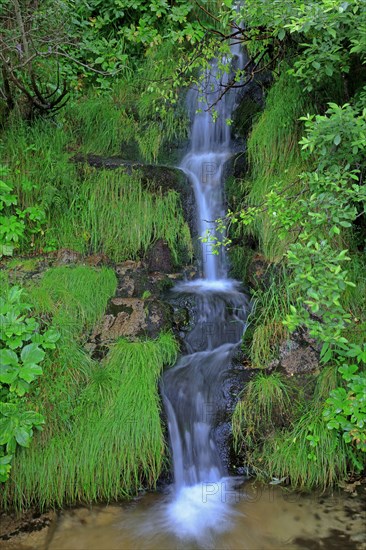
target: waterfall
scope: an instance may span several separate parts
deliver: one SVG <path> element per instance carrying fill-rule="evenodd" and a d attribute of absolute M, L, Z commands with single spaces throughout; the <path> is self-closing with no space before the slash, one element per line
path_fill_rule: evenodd
<path fill-rule="evenodd" d="M 215 255 L 209 243 L 202 242 L 202 278 L 192 281 L 180 283 L 172 290 L 177 295 L 189 296 L 194 302 L 195 325 L 186 338 L 185 343 L 189 352 L 179 360 L 175 366 L 164 373 L 162 381 L 162 393 L 168 420 L 169 435 L 174 467 L 174 497 L 169 510 L 169 518 L 177 535 L 199 537 L 204 522 L 209 531 L 223 528 L 221 520 L 226 509 L 223 496 L 208 499 L 214 494 L 218 495 L 217 487 L 226 479 L 228 474 L 220 456 L 214 431 L 215 422 L 221 413 L 223 382 L 231 365 L 233 355 L 241 341 L 247 314 L 247 298 L 238 290 L 239 284 L 228 278 L 227 258 L 224 249 Z M 188 106 L 193 117 L 190 149 L 182 161 L 181 166 L 193 186 L 197 204 L 199 233 L 203 238 L 208 230 L 215 236 L 215 220 L 224 215 L 224 185 L 223 176 L 224 166 L 231 154 L 230 119 L 237 99 L 234 88 L 222 96 L 223 90 L 229 79 L 229 71 L 220 75 L 219 63 L 214 60 L 205 76 L 203 90 L 197 91 L 191 90 L 188 95 Z M 243 67 L 244 60 L 237 46 L 232 48 L 232 58 L 223 60 L 229 70 L 234 61 L 237 68 Z M 217 116 L 215 121 L 207 108 L 214 103 Z"/>

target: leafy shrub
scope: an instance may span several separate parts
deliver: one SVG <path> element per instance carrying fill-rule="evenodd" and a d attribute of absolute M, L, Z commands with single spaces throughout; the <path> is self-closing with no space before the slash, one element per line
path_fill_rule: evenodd
<path fill-rule="evenodd" d="M 33 429 L 41 429 L 44 422 L 43 416 L 37 412 L 28 410 L 25 396 L 29 390 L 31 385 L 42 373 L 41 364 L 45 357 L 47 349 L 54 349 L 60 333 L 51 328 L 43 330 L 35 318 L 29 315 L 32 306 L 22 301 L 23 289 L 13 285 L 0 300 L 0 464 L 0 481 L 4 482 L 8 478 L 11 467 L 11 462 L 17 446 L 28 447 L 33 435 Z"/>
<path fill-rule="evenodd" d="M 0 258 L 3 256 L 11 256 L 16 248 L 24 244 L 34 247 L 34 239 L 36 235 L 43 232 L 43 228 L 46 222 L 46 218 L 45 211 L 38 204 L 24 209 L 17 207 L 18 203 L 18 197 L 14 190 L 14 186 L 11 182 L 0 179 Z M 10 171 L 5 167 L 0 167 L 0 175 L 7 177 Z M 26 187 L 33 186 L 26 179 L 22 179 L 22 186 Z"/>

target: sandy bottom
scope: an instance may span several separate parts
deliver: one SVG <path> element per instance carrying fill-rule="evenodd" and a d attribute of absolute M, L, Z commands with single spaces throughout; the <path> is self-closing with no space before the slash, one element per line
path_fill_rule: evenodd
<path fill-rule="evenodd" d="M 349 549 L 366 550 L 366 514 L 365 507 L 366 487 L 358 487 L 358 492 L 343 492 L 327 495 L 300 495 L 288 493 L 276 486 L 265 486 L 251 482 L 233 486 L 233 480 L 224 479 L 215 484 L 201 484 L 175 495 L 168 493 L 148 494 L 127 504 L 81 508 L 65 511 L 57 519 L 52 538 L 47 544 L 47 550 L 127 550 L 202 549 L 235 550 L 300 549 L 312 550 L 321 549 Z"/>

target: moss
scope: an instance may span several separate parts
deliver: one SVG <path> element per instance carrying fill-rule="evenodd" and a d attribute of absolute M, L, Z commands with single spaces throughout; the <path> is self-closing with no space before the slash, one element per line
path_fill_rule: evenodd
<path fill-rule="evenodd" d="M 40 261 L 42 261 L 38 258 L 24 258 L 14 257 L 7 261 L 6 264 L 7 269 L 20 271 L 27 272 L 32 272 L 36 271 Z"/>

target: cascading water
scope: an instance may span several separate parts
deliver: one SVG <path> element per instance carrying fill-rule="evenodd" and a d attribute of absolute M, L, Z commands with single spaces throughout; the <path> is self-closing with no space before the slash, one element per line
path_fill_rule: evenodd
<path fill-rule="evenodd" d="M 203 277 L 197 280 L 178 284 L 174 289 L 174 293 L 194 297 L 196 322 L 185 341 L 189 353 L 181 358 L 175 367 L 165 372 L 162 382 L 162 391 L 167 415 L 174 467 L 174 499 L 167 509 L 170 525 L 178 536 L 199 538 L 206 532 L 222 530 L 224 526 L 222 519 L 227 513 L 226 499 L 219 490 L 219 486 L 227 483 L 227 472 L 219 454 L 214 432 L 215 419 L 219 416 L 223 382 L 231 365 L 233 355 L 240 342 L 245 326 L 247 311 L 247 299 L 238 289 L 238 283 L 227 278 L 227 267 L 226 256 L 223 250 L 217 255 L 212 253 L 210 244 L 202 242 Z M 210 73 L 206 75 L 204 92 L 191 91 L 188 96 L 189 109 L 194 113 L 192 129 L 191 147 L 180 166 L 188 176 L 194 188 L 198 211 L 198 221 L 200 236 L 205 237 L 208 231 L 215 236 L 215 220 L 224 215 L 223 176 L 224 166 L 230 156 L 230 127 L 228 123 L 235 106 L 236 95 L 233 89 L 220 99 L 223 88 L 228 80 L 227 74 L 219 75 L 218 63 L 213 61 Z M 227 64 L 235 62 L 238 69 L 243 66 L 243 59 L 238 47 L 232 47 L 232 59 L 226 60 Z M 217 116 L 215 122 L 206 106 L 215 104 Z"/>

